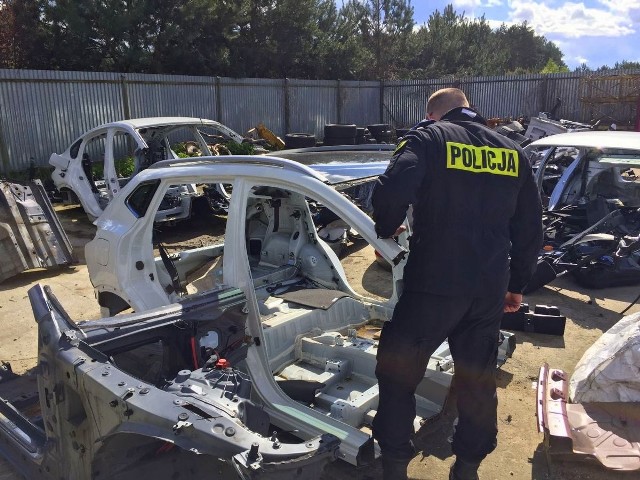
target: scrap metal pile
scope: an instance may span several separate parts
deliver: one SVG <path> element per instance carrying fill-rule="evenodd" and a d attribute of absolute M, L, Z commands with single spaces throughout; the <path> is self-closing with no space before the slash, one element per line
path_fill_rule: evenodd
<path fill-rule="evenodd" d="M 525 292 L 531 292 L 569 272 L 579 285 L 590 288 L 599 288 L 640 283 L 640 208 L 640 134 L 633 132 L 597 132 L 591 131 L 561 134 L 541 139 L 526 147 L 536 172 L 536 177 L 543 201 L 547 205 L 544 212 L 545 242 L 536 273 Z"/>

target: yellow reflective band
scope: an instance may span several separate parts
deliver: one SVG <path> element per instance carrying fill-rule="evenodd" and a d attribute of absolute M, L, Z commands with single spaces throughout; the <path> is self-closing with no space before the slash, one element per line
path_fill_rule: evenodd
<path fill-rule="evenodd" d="M 396 147 L 393 153 L 393 155 L 397 154 L 404 146 L 407 142 L 406 138 L 405 140 L 400 141 Z"/>
<path fill-rule="evenodd" d="M 477 173 L 486 173 L 516 177 L 518 176 L 519 166 L 518 152 L 512 149 L 483 146 L 476 146 L 452 142 L 446 142 L 447 156 L 447 169 L 457 169 Z"/>

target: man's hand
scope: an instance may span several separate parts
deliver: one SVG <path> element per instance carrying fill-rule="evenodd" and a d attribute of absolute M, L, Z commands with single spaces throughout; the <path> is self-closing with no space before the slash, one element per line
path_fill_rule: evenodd
<path fill-rule="evenodd" d="M 521 305 L 522 301 L 522 294 L 517 293 L 507 292 L 504 303 L 504 312 L 509 313 L 518 311 Z"/>
<path fill-rule="evenodd" d="M 399 226 L 393 235 L 393 238 L 397 238 L 400 234 L 407 230 L 407 228 L 404 224 Z"/>

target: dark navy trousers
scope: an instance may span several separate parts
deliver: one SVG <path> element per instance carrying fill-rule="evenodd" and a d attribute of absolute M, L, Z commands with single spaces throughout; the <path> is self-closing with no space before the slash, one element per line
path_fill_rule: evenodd
<path fill-rule="evenodd" d="M 398 301 L 391 321 L 384 323 L 378 348 L 376 374 L 379 385 L 379 406 L 373 422 L 373 433 L 381 448 L 383 457 L 409 460 L 415 455 L 412 439 L 414 434 L 413 423 L 416 413 L 415 390 L 423 378 L 430 356 L 447 337 L 454 362 L 457 398 L 458 422 L 452 444 L 453 453 L 459 458 L 472 462 L 478 462 L 495 449 L 497 440 L 497 401 L 495 375 L 501 323 L 505 293 L 499 293 L 490 297 L 473 298 L 456 296 L 443 296 L 420 292 L 404 292 Z"/>

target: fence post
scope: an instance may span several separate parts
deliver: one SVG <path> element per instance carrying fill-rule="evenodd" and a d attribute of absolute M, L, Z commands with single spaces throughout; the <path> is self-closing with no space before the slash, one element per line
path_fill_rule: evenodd
<path fill-rule="evenodd" d="M 221 80 L 219 76 L 215 76 L 215 85 L 216 107 L 216 119 L 218 122 L 222 122 L 222 117 L 221 90 Z"/>
<path fill-rule="evenodd" d="M 341 88 L 341 80 L 337 80 L 336 96 L 337 118 L 337 122 L 335 123 L 341 124 L 342 110 Z"/>
<path fill-rule="evenodd" d="M 8 174 L 10 167 L 10 162 L 8 150 L 4 137 L 3 132 L 2 125 L 2 121 L 0 117 L 0 159 L 1 161 L 0 165 L 0 169 L 3 173 Z"/>
<path fill-rule="evenodd" d="M 290 82 L 288 78 L 284 78 L 284 120 L 285 134 L 291 133 L 290 130 L 290 111 L 289 82 Z"/>
<path fill-rule="evenodd" d="M 126 76 L 122 74 L 120 78 L 121 80 L 121 85 L 122 97 L 123 107 L 124 119 L 128 120 L 131 118 L 128 92 L 126 82 Z"/>
<path fill-rule="evenodd" d="M 547 103 L 548 91 L 548 79 L 549 79 L 548 75 L 544 75 L 540 88 L 540 97 L 538 105 L 538 112 L 546 112 L 548 111 L 546 107 Z"/>
<path fill-rule="evenodd" d="M 379 122 L 377 123 L 384 123 L 384 98 L 385 88 L 384 81 L 382 78 L 379 82 Z"/>

